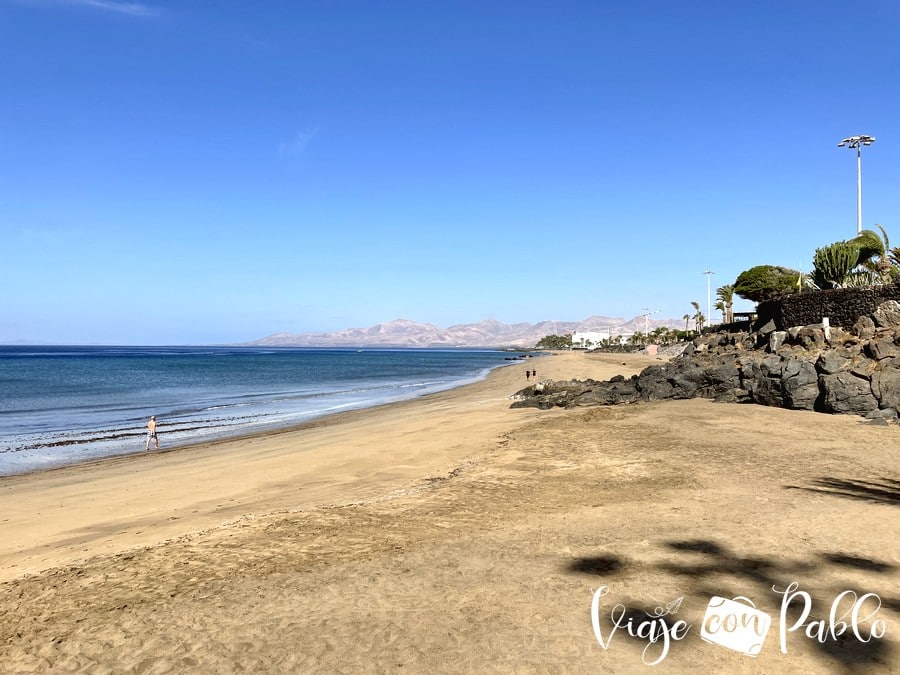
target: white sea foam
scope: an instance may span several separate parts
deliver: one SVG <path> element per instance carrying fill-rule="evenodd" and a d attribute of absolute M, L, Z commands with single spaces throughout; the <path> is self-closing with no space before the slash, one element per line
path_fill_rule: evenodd
<path fill-rule="evenodd" d="M 500 352 L 461 352 L 413 350 L 349 352 L 338 350 L 255 350 L 198 348 L 0 348 L 0 381 L 11 394 L 0 400 L 0 476 L 143 451 L 146 440 L 145 422 L 151 413 L 157 415 L 161 446 L 171 447 L 294 425 L 325 415 L 397 401 L 454 387 L 483 378 L 491 368 L 509 364 Z"/>

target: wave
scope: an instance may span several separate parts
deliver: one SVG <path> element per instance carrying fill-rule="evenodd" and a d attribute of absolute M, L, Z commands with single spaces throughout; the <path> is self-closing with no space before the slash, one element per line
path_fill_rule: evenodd
<path fill-rule="evenodd" d="M 470 354 L 449 351 L 389 350 L 359 354 L 344 350 L 302 350 L 219 348 L 86 348 L 18 349 L 21 361 L 0 363 L 0 379 L 20 382 L 0 413 L 0 476 L 144 451 L 147 417 L 156 414 L 162 443 L 170 447 L 296 425 L 326 415 L 416 397 L 482 379 L 493 368 L 508 365 L 501 352 Z M 59 358 L 52 362 L 26 358 L 28 354 L 49 355 Z M 147 355 L 158 357 L 148 366 Z M 10 354 L 0 349 L 0 359 Z"/>

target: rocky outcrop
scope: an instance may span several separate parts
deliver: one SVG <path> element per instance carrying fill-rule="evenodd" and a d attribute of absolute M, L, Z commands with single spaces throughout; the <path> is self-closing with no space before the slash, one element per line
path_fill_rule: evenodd
<path fill-rule="evenodd" d="M 629 379 L 619 376 L 607 381 L 542 381 L 514 394 L 512 407 L 534 407 L 546 409 L 556 406 L 605 405 L 664 399 L 681 399 L 699 397 L 732 402 L 749 402 L 785 408 L 860 415 L 870 418 L 897 419 L 900 414 L 900 303 L 889 301 L 879 306 L 872 315 L 861 317 L 851 330 L 816 325 L 795 327 L 779 332 L 771 322 L 755 333 L 715 334 L 699 338 L 686 345 L 682 353 L 666 363 L 651 366 Z"/>

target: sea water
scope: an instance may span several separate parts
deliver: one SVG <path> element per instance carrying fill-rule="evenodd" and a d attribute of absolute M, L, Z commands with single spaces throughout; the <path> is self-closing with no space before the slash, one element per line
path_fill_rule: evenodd
<path fill-rule="evenodd" d="M 144 451 L 147 419 L 156 414 L 161 446 L 169 448 L 200 441 L 289 426 L 332 413 L 406 399 L 476 381 L 493 368 L 511 362 L 509 353 L 483 350 L 383 350 L 216 347 L 0 347 L 0 477 L 107 457 Z"/>

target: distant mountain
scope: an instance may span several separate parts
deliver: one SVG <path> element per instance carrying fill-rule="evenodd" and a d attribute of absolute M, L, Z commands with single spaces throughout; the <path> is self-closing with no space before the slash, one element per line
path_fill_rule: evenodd
<path fill-rule="evenodd" d="M 683 323 L 675 320 L 646 320 L 643 316 L 628 319 L 599 316 L 592 316 L 580 322 L 545 321 L 535 324 L 527 323 L 505 324 L 490 318 L 473 324 L 461 324 L 442 329 L 431 324 L 402 319 L 397 319 L 366 328 L 353 328 L 327 333 L 290 334 L 278 333 L 245 344 L 252 346 L 329 347 L 389 347 L 450 348 L 502 347 L 533 348 L 542 337 L 553 334 L 561 335 L 578 331 L 609 331 L 614 335 L 627 335 L 637 331 L 652 330 L 657 327 L 683 328 Z"/>

